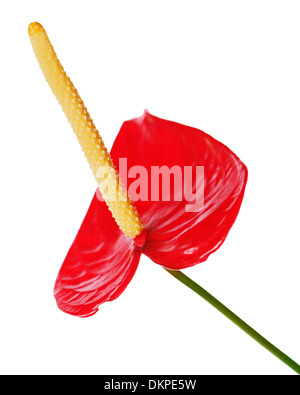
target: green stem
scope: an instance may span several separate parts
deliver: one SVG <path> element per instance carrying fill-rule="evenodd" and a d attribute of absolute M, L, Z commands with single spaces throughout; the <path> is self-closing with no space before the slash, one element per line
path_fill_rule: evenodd
<path fill-rule="evenodd" d="M 300 366 L 294 361 L 272 344 L 230 310 L 213 296 L 209 293 L 203 288 L 192 280 L 187 276 L 180 271 L 165 269 L 168 272 L 174 277 L 199 295 L 228 318 L 250 336 L 274 355 L 296 372 L 300 375 Z"/>

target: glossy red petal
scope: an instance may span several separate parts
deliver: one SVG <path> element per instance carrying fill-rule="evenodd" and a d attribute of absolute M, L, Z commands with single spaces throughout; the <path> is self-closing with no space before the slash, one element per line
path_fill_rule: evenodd
<path fill-rule="evenodd" d="M 135 273 L 139 262 L 141 252 L 136 248 L 132 240 L 126 237 L 119 229 L 105 203 L 98 200 L 95 194 L 85 218 L 75 239 L 65 259 L 57 277 L 54 289 L 54 294 L 58 307 L 66 313 L 82 317 L 86 317 L 96 313 L 100 304 L 115 299 L 123 292 Z"/>
<path fill-rule="evenodd" d="M 158 118 L 146 112 L 142 117 L 124 123 L 116 139 L 111 152 L 114 163 L 118 168 L 119 158 L 127 158 L 128 171 L 135 166 L 144 167 L 148 172 L 147 188 L 143 185 L 144 192 L 148 187 L 148 201 L 134 201 L 136 207 L 147 230 L 147 239 L 143 252 L 156 263 L 171 269 L 182 269 L 194 265 L 207 259 L 210 254 L 218 249 L 224 241 L 238 214 L 242 200 L 247 179 L 247 168 L 230 149 L 204 132 L 194 128 Z M 201 182 L 204 182 L 204 206 L 199 212 L 187 212 L 188 199 L 182 193 L 182 201 L 176 201 L 172 200 L 172 193 L 170 201 L 151 201 L 151 177 L 154 166 L 166 166 L 170 169 L 174 166 L 180 166 L 184 175 L 184 167 L 192 166 L 195 174 L 197 166 L 204 166 L 204 176 L 201 180 L 194 177 L 193 191 L 201 190 Z M 137 178 L 128 178 L 128 190 L 130 195 L 130 187 Z M 124 169 L 119 173 L 124 182 Z M 162 178 L 159 182 L 160 190 L 162 186 Z"/>

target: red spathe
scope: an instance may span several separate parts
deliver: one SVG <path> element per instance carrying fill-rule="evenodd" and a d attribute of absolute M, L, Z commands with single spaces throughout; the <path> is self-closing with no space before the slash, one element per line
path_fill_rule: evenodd
<path fill-rule="evenodd" d="M 134 166 L 142 166 L 150 175 L 153 166 L 166 166 L 170 169 L 174 166 L 180 166 L 183 174 L 184 167 L 191 166 L 195 170 L 197 166 L 204 166 L 204 203 L 201 211 L 187 212 L 188 202 L 183 193 L 181 201 L 163 201 L 161 197 L 156 201 L 151 201 L 151 180 L 149 175 L 148 183 L 149 200 L 134 202 L 146 229 L 145 233 L 135 242 L 121 232 L 104 202 L 100 201 L 95 194 L 85 218 L 59 272 L 56 282 L 54 292 L 58 307 L 67 313 L 83 317 L 90 316 L 97 311 L 100 304 L 115 299 L 123 292 L 135 273 L 142 252 L 155 262 L 167 268 L 177 270 L 192 266 L 206 260 L 210 254 L 217 250 L 224 241 L 238 214 L 242 200 L 247 180 L 247 168 L 229 148 L 200 130 L 158 118 L 146 112 L 142 117 L 124 122 L 111 150 L 111 156 L 118 169 L 119 158 L 126 158 L 128 170 Z M 197 190 L 198 181 L 194 176 L 193 193 Z M 162 178 L 158 183 L 161 190 Z"/>

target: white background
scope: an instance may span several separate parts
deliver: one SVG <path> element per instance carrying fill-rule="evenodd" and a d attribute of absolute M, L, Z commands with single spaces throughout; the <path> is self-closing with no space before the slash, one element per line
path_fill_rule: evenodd
<path fill-rule="evenodd" d="M 1 62 L 0 84 L 1 118 L 0 158 L 1 162 L 0 251 L 0 374 L 248 374 L 291 375 L 295 373 L 204 301 L 144 256 L 133 280 L 120 298 L 102 306 L 95 316 L 83 319 L 68 315 L 57 309 L 52 293 L 57 272 L 86 212 L 96 187 L 93 176 L 67 120 L 46 83 L 32 51 L 27 32 L 28 23 L 38 21 L 44 26 L 64 67 L 76 86 L 109 149 L 123 121 L 140 116 L 146 107 L 154 115 L 202 129 L 230 147 L 248 166 L 249 179 L 241 211 L 224 245 L 206 262 L 184 271 L 289 356 L 300 363 L 300 322 L 299 311 L 300 289 L 299 229 L 300 215 L 299 145 L 300 127 L 300 6 L 298 1 L 121 1 L 2 1 L 0 14 Z"/>

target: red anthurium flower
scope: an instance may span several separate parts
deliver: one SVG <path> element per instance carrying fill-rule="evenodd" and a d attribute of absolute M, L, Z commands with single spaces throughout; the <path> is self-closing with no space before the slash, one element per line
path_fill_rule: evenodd
<path fill-rule="evenodd" d="M 145 227 L 144 231 L 133 240 L 125 236 L 119 228 L 104 202 L 99 200 L 95 194 L 85 218 L 60 270 L 56 281 L 54 293 L 59 308 L 68 313 L 83 317 L 94 314 L 101 303 L 115 299 L 122 293 L 132 278 L 137 268 L 141 253 L 145 254 L 155 262 L 167 268 L 176 270 L 192 266 L 206 260 L 210 254 L 218 249 L 224 241 L 237 216 L 242 200 L 247 179 L 247 169 L 237 156 L 224 145 L 200 130 L 158 118 L 145 112 L 144 116 L 124 123 L 114 143 L 111 153 L 114 164 L 118 166 L 120 158 L 126 158 L 128 169 L 138 166 L 145 168 L 150 176 L 153 166 L 165 166 L 169 169 L 178 166 L 183 169 L 189 166 L 195 170 L 197 166 L 203 167 L 202 180 L 204 184 L 204 204 L 199 211 L 186 211 L 190 203 L 183 195 L 179 201 L 163 201 L 161 197 L 158 201 L 152 201 L 151 197 L 145 201 L 136 201 L 135 205 Z M 149 176 L 146 190 L 151 191 L 151 182 Z M 199 180 L 193 177 L 193 191 Z M 158 190 L 163 188 L 161 177 Z"/>
<path fill-rule="evenodd" d="M 204 289 L 179 270 L 204 262 L 223 243 L 238 214 L 242 201 L 247 180 L 247 168 L 230 149 L 201 130 L 158 118 L 145 112 L 143 116 L 124 123 L 109 154 L 80 96 L 61 65 L 43 27 L 38 23 L 31 23 L 29 27 L 29 36 L 35 53 L 45 77 L 75 132 L 98 183 L 98 187 L 84 220 L 57 276 L 54 292 L 58 307 L 65 312 L 80 317 L 92 316 L 102 303 L 116 299 L 126 288 L 136 271 L 142 253 L 164 268 L 172 275 L 216 308 L 259 343 L 298 373 L 300 369 L 299 365 L 267 340 Z M 171 189 L 171 174 L 173 181 Z"/>
<path fill-rule="evenodd" d="M 135 273 L 142 253 L 164 268 L 178 270 L 195 265 L 207 259 L 209 255 L 221 246 L 236 218 L 242 201 L 247 178 L 247 169 L 237 156 L 224 145 L 207 134 L 197 129 L 154 117 L 147 112 L 141 117 L 124 123 L 109 155 L 100 136 L 77 91 L 61 65 L 43 27 L 38 22 L 29 25 L 29 34 L 33 48 L 47 81 L 65 113 L 75 132 L 98 183 L 98 187 L 87 214 L 59 272 L 55 285 L 54 293 L 58 307 L 69 314 L 84 317 L 94 314 L 101 303 L 115 299 L 123 292 Z M 128 171 L 128 177 L 133 178 L 139 173 L 139 179 L 127 183 L 127 171 L 120 167 L 125 160 Z M 171 187 L 171 173 L 173 182 Z"/>

